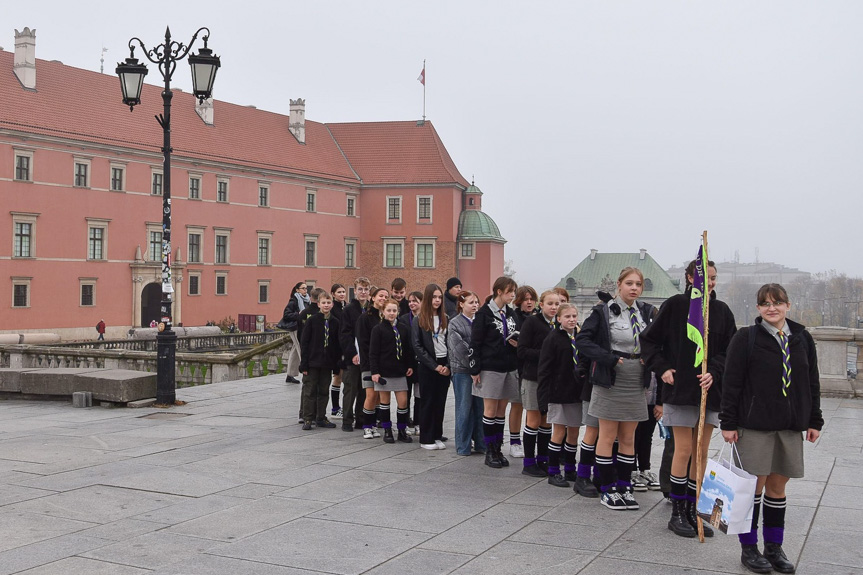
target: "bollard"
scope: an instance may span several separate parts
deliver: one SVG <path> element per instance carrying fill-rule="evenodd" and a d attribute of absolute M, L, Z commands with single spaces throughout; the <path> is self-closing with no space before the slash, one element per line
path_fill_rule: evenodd
<path fill-rule="evenodd" d="M 92 392 L 86 391 L 80 392 L 73 392 L 72 397 L 73 403 L 73 407 L 80 408 L 92 407 Z"/>

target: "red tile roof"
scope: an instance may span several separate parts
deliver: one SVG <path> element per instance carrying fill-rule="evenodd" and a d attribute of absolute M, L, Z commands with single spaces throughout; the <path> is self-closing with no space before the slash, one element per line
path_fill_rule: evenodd
<path fill-rule="evenodd" d="M 175 155 L 237 164 L 253 168 L 270 169 L 357 184 L 357 173 L 365 184 L 395 183 L 399 184 L 458 183 L 467 186 L 430 122 L 418 127 L 416 122 L 377 122 L 326 124 L 305 120 L 306 144 L 300 144 L 288 130 L 289 116 L 216 100 L 214 107 L 214 126 L 208 126 L 195 113 L 193 95 L 175 90 L 172 102 L 172 145 Z M 132 113 L 122 104 L 118 77 L 113 74 L 102 74 L 68 66 L 56 61 L 36 60 L 36 92 L 23 89 L 13 71 L 13 53 L 0 50 L 0 128 L 159 153 L 162 142 L 162 131 L 153 116 L 162 112 L 161 86 L 144 84 L 141 103 Z M 151 64 L 150 80 L 159 74 Z"/>
<path fill-rule="evenodd" d="M 420 125 L 415 121 L 397 121 L 393 122 L 367 122 L 326 124 L 353 166 L 366 185 L 410 183 L 415 184 L 460 184 L 466 188 L 470 185 L 458 170 L 430 121 L 426 121 Z"/>

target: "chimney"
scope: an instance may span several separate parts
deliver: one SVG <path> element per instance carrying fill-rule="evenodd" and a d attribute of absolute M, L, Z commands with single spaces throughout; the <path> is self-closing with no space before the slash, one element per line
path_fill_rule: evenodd
<path fill-rule="evenodd" d="M 206 125 L 212 126 L 214 123 L 214 105 L 212 97 L 205 99 L 201 104 L 198 98 L 195 98 L 195 110 L 196 112 Z"/>
<path fill-rule="evenodd" d="M 639 259 L 644 261 L 647 250 L 643 248 L 642 247 L 639 251 Z"/>
<path fill-rule="evenodd" d="M 290 131 L 300 143 L 305 144 L 305 100 L 300 98 L 294 100 L 289 100 L 290 104 L 290 118 L 289 129 Z"/>
<path fill-rule="evenodd" d="M 596 249 L 591 249 L 590 252 L 590 258 L 591 260 L 595 260 L 596 254 L 597 256 L 598 250 Z"/>
<path fill-rule="evenodd" d="M 35 29 L 32 30 L 25 26 L 22 32 L 15 30 L 15 49 L 13 71 L 25 89 L 35 90 L 36 86 L 35 34 Z"/>

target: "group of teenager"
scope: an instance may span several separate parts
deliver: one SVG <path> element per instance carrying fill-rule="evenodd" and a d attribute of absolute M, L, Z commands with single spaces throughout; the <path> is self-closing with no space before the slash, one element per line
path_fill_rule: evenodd
<path fill-rule="evenodd" d="M 354 284 L 354 299 L 347 303 L 345 287 L 336 283 L 330 292 L 316 288 L 308 299 L 301 283 L 296 285 L 282 322 L 297 325 L 297 369 L 304 377 L 300 420 L 305 429 L 336 426 L 325 416 L 341 417 L 344 432 L 362 428 L 364 438 L 411 443 L 417 434 L 421 449 L 446 449 L 442 426 L 450 382 L 455 398 L 455 447 L 458 455 L 483 454 L 485 465 L 495 470 L 510 466 L 502 446 L 508 438 L 510 457 L 522 458 L 521 473 L 599 500 L 608 510 L 638 510 L 634 492 L 661 489 L 672 505 L 668 529 L 684 538 L 697 536 L 696 475 L 706 464 L 707 446 L 695 461 L 699 422 L 707 442 L 718 425 L 725 441 L 735 444 L 744 469 L 757 476 L 751 531 L 740 535 L 742 564 L 755 573 L 794 573 L 795 567 L 783 551 L 787 479 L 803 477 L 803 440 L 817 441 L 823 423 L 815 344 L 805 327 L 787 318 L 791 306 L 787 291 L 779 284 L 764 284 L 757 293 L 758 316 L 753 324 L 739 331 L 730 308 L 715 297 L 716 267 L 709 261 L 705 271 L 709 310 L 706 370 L 695 363 L 698 346 L 686 335 L 696 261 L 686 269 L 687 290 L 666 300 L 658 309 L 641 299 L 645 278 L 637 267 L 622 269 L 614 293 L 596 292 L 599 300 L 582 325 L 566 290 L 555 287 L 540 294 L 508 277 L 497 278 L 488 297 L 463 289 L 458 277 L 408 294 L 404 280 L 397 278 L 389 289 L 373 286 L 362 276 Z M 650 470 L 651 445 L 658 420 L 671 431 L 665 445 L 659 477 Z M 397 434 L 392 433 L 391 396 L 395 393 Z M 758 546 L 758 519 L 762 519 L 763 553 Z M 700 408 L 702 394 L 706 394 L 706 409 L 702 419 Z M 708 525 L 702 525 L 705 537 L 714 535 Z M 414 398 L 413 418 L 409 417 L 411 394 Z"/>

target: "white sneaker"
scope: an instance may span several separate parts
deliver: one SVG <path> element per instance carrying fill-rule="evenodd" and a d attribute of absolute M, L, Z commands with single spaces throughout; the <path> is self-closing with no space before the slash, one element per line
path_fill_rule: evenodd
<path fill-rule="evenodd" d="M 341 408 L 334 412 L 331 411 L 330 418 L 331 419 L 342 419 L 343 417 L 343 411 Z"/>
<path fill-rule="evenodd" d="M 522 444 L 510 444 L 509 452 L 512 457 L 517 458 L 524 458 L 525 456 L 524 450 Z"/>
<path fill-rule="evenodd" d="M 446 445 L 443 441 L 437 440 L 435 440 L 435 444 L 436 448 L 437 449 L 441 450 L 446 449 Z"/>
<path fill-rule="evenodd" d="M 433 444 L 420 444 L 421 448 L 428 450 L 434 450 L 438 449 L 438 447 L 436 443 L 431 443 Z"/>
<path fill-rule="evenodd" d="M 379 433 L 378 428 L 374 427 L 372 429 L 371 427 L 371 432 L 374 438 L 380 438 L 381 436 L 380 431 Z"/>
<path fill-rule="evenodd" d="M 642 472 L 636 471 L 631 472 L 631 482 L 633 490 L 636 491 L 643 492 L 648 490 L 648 483 Z"/>
<path fill-rule="evenodd" d="M 374 436 L 371 428 L 363 428 L 363 439 L 373 439 Z"/>
<path fill-rule="evenodd" d="M 420 430 L 418 425 L 415 425 L 413 428 L 413 435 L 418 436 L 420 435 Z"/>
<path fill-rule="evenodd" d="M 657 475 L 650 470 L 646 470 L 641 472 L 641 476 L 647 483 L 647 488 L 650 490 L 660 490 L 661 488 Z"/>

